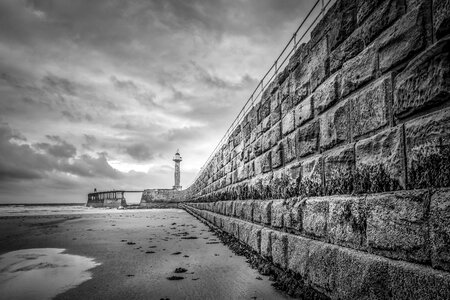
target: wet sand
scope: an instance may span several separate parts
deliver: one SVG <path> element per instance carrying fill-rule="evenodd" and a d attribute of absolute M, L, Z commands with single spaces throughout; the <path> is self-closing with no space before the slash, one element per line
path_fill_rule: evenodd
<path fill-rule="evenodd" d="M 57 296 L 56 299 L 290 299 L 272 287 L 268 277 L 261 275 L 247 264 L 244 257 L 233 254 L 206 226 L 184 211 L 176 209 L 154 209 L 92 214 L 81 214 L 61 215 L 0 217 L 0 254 L 16 250 L 31 248 L 65 248 L 67 253 L 94 258 L 100 265 L 90 270 L 93 278 Z"/>

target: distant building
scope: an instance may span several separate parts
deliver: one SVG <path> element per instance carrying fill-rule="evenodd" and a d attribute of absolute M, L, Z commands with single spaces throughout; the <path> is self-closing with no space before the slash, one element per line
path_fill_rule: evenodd
<path fill-rule="evenodd" d="M 175 184 L 173 187 L 174 190 L 180 191 L 182 188 L 182 186 L 180 184 L 180 163 L 182 160 L 182 158 L 179 153 L 179 150 L 177 150 L 177 151 L 173 159 L 173 160 L 175 163 L 175 172 L 174 174 Z"/>

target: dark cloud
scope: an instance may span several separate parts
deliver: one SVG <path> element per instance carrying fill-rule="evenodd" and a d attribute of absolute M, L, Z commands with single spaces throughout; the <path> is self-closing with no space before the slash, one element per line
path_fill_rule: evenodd
<path fill-rule="evenodd" d="M 134 159 L 138 161 L 146 161 L 151 160 L 154 156 L 151 151 L 150 147 L 148 145 L 141 143 L 137 144 L 133 144 L 125 147 L 126 153 L 128 154 Z"/>
<path fill-rule="evenodd" d="M 76 148 L 74 145 L 70 144 L 58 136 L 52 136 L 46 135 L 49 140 L 54 142 L 54 144 L 46 143 L 38 143 L 34 145 L 37 149 L 43 150 L 47 153 L 57 158 L 71 158 L 75 156 L 76 154 Z"/>

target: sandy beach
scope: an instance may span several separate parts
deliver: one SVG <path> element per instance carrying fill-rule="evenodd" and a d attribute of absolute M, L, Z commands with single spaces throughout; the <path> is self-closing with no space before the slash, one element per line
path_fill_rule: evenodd
<path fill-rule="evenodd" d="M 149 210 L 105 211 L 101 213 L 84 213 L 75 212 L 68 214 L 57 213 L 44 215 L 8 216 L 0 216 L 0 255 L 13 251 L 34 248 L 51 248 L 66 249 L 64 253 L 92 258 L 98 265 L 89 270 L 92 278 L 71 289 L 57 295 L 55 299 L 290 299 L 272 287 L 268 277 L 259 274 L 247 264 L 245 258 L 234 254 L 203 224 L 183 210 L 175 209 L 155 209 Z"/>

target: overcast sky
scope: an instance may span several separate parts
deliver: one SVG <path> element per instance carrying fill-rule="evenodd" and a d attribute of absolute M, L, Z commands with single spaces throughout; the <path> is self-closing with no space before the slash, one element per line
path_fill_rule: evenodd
<path fill-rule="evenodd" d="M 258 82 L 292 34 L 311 5 L 311 1 L 289 0 L 178 0 L 136 1 L 48 0 L 42 1 L 0 0 L 0 202 L 83 202 L 90 190 L 120 189 L 169 188 L 173 185 L 173 156 L 178 147 L 183 158 L 181 182 L 185 188 L 190 185 L 201 167 Z"/>

